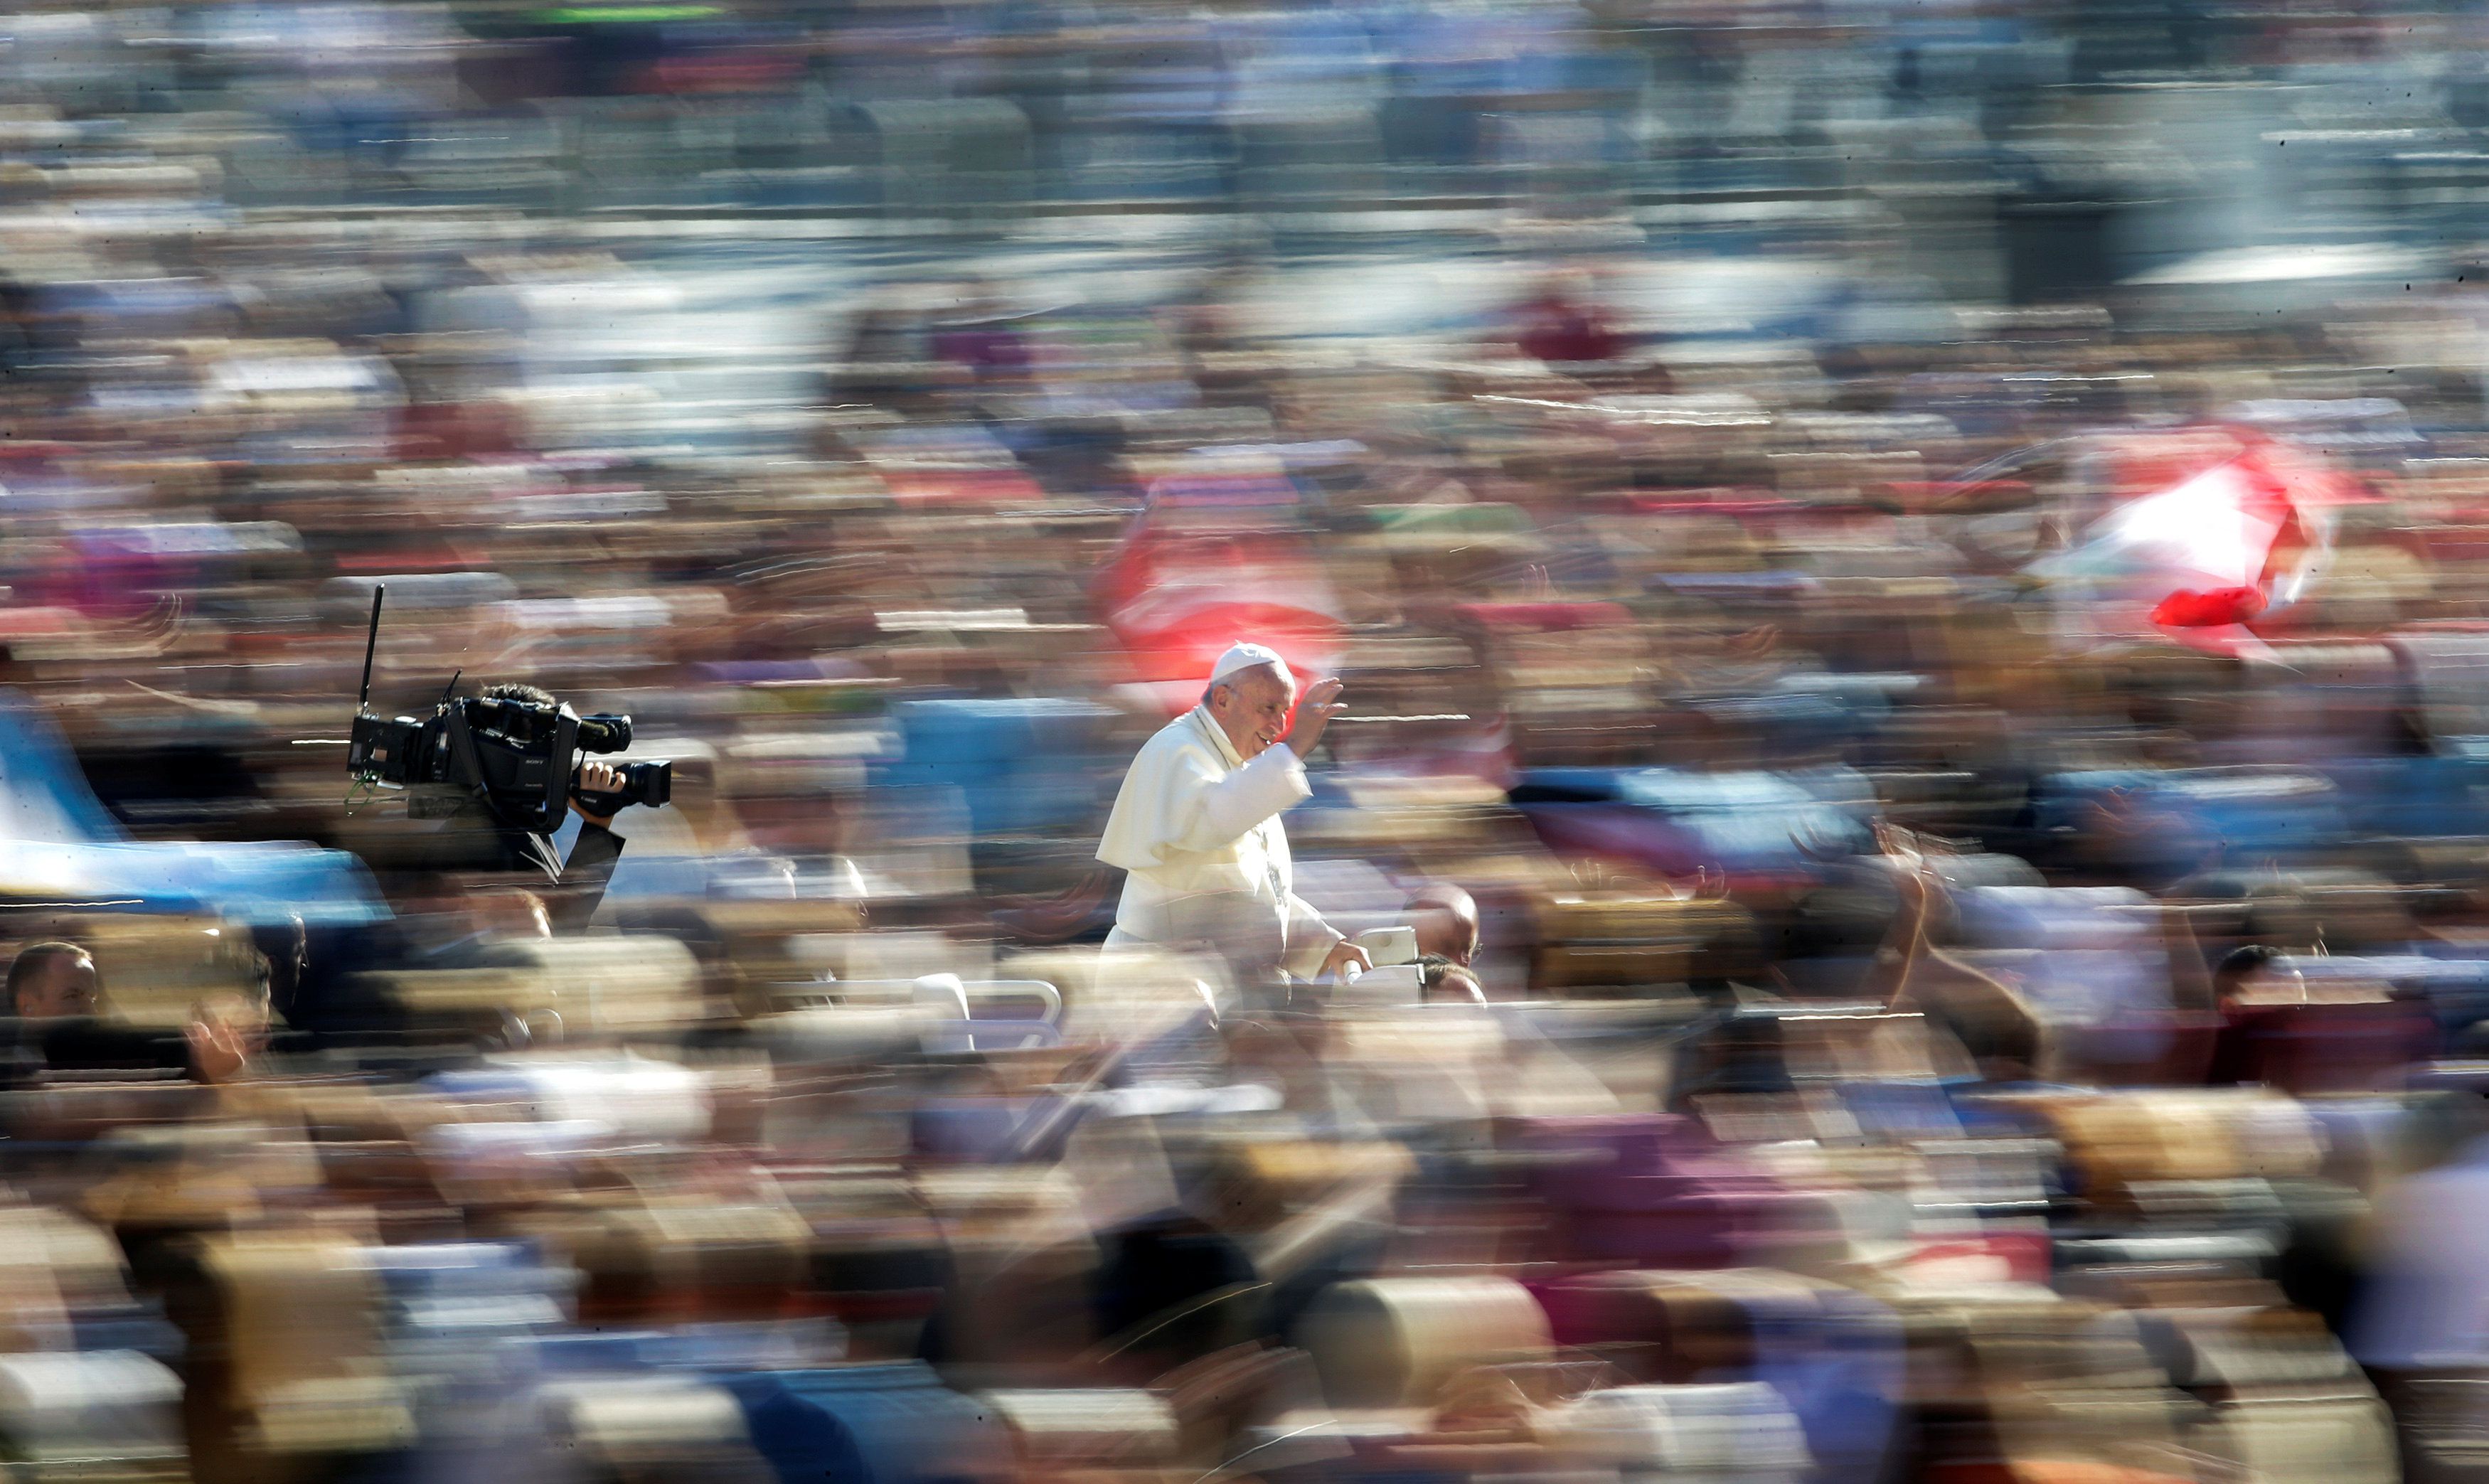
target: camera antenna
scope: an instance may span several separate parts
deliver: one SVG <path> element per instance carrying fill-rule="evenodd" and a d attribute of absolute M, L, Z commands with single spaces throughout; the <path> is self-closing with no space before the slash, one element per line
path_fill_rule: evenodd
<path fill-rule="evenodd" d="M 463 677 L 463 669 L 455 671 L 446 684 L 441 699 L 441 703 L 444 704 L 453 698 L 458 681 Z"/>
<path fill-rule="evenodd" d="M 358 703 L 358 711 L 367 709 L 382 605 L 386 590 L 386 584 L 376 584 L 373 597 Z"/>

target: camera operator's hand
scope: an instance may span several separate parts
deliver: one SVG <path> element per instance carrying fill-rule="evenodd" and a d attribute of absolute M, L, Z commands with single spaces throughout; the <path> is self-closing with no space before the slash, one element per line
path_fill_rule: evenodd
<path fill-rule="evenodd" d="M 625 781 L 620 771 L 613 765 L 600 761 L 588 760 L 582 763 L 575 773 L 569 801 L 571 809 L 586 822 L 602 827 L 610 827 L 615 812 L 612 807 L 601 814 L 592 811 L 587 797 L 616 795 L 625 787 Z"/>

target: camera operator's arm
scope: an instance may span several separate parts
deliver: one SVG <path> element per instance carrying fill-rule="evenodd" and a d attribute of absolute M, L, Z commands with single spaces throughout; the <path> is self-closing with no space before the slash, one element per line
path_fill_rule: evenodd
<path fill-rule="evenodd" d="M 625 785 L 621 773 L 610 764 L 591 760 L 581 763 L 569 806 L 583 822 L 546 906 L 556 931 L 584 930 L 598 906 L 626 842 L 610 830 L 614 809 L 602 797 L 617 793 Z"/>

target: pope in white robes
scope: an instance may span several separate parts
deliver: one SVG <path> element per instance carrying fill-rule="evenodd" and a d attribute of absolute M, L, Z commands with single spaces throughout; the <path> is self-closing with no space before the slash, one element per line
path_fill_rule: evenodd
<path fill-rule="evenodd" d="M 1260 644 L 1239 643 L 1216 662 L 1201 703 L 1159 731 L 1139 752 L 1122 784 L 1097 855 L 1128 872 L 1108 950 L 1211 947 L 1240 964 L 1313 978 L 1350 964 L 1368 969 L 1370 960 L 1294 892 L 1291 858 L 1280 813 L 1311 793 L 1302 763 L 1339 710 L 1337 678 L 1317 682 L 1297 709 L 1295 683 L 1281 656 Z"/>

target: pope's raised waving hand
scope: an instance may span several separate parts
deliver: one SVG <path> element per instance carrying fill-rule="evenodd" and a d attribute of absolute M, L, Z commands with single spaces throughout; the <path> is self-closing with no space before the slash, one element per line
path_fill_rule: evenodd
<path fill-rule="evenodd" d="M 1348 708 L 1337 700 L 1344 688 L 1342 680 L 1334 676 L 1318 681 L 1307 690 L 1297 708 L 1294 722 L 1285 739 L 1300 759 L 1307 757 L 1318 744 L 1330 721 Z"/>

